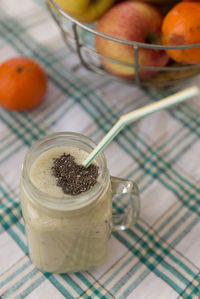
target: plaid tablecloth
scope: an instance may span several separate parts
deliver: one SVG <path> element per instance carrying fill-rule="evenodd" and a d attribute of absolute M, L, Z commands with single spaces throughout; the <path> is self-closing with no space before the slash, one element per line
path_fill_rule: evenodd
<path fill-rule="evenodd" d="M 47 11 L 44 2 L 40 0 L 0 0 L 0 62 L 14 56 L 22 55 L 34 58 L 43 66 L 48 77 L 48 93 L 42 105 L 30 112 L 16 114 L 0 107 L 0 298 L 56 299 L 67 298 L 130 298 L 153 299 L 200 298 L 200 135 L 200 102 L 198 97 L 167 111 L 158 112 L 127 127 L 105 150 L 109 168 L 112 175 L 134 179 L 139 186 L 141 197 L 141 211 L 139 220 L 134 227 L 126 231 L 113 233 L 110 243 L 110 249 L 108 259 L 103 265 L 86 272 L 67 275 L 54 275 L 43 273 L 36 269 L 29 259 L 23 221 L 19 201 L 19 185 L 21 166 L 25 153 L 33 141 L 46 134 L 57 131 L 71 131 L 82 132 L 98 142 L 122 114 L 157 100 L 178 90 L 180 86 L 165 90 L 142 90 L 137 87 L 124 85 L 86 71 L 80 66 L 78 58 L 67 49 L 54 22 Z M 200 83 L 200 76 L 187 83 L 184 87 Z"/>

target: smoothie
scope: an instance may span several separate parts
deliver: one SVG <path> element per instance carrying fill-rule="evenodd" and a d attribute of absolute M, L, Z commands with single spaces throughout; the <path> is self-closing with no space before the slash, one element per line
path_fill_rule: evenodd
<path fill-rule="evenodd" d="M 81 164 L 88 154 L 86 151 L 73 146 L 65 146 L 61 145 L 46 150 L 37 156 L 30 167 L 28 175 L 31 183 L 41 194 L 41 199 L 35 192 L 29 193 L 24 187 L 24 183 L 22 179 L 21 184 L 21 201 L 23 216 L 24 217 L 30 256 L 33 262 L 41 271 L 59 273 L 74 272 L 89 269 L 89 268 L 103 263 L 107 255 L 108 240 L 110 237 L 111 229 L 110 225 L 111 221 L 111 197 L 110 180 L 106 180 L 106 183 L 100 191 L 94 192 L 101 183 L 101 168 L 99 168 L 99 173 L 96 184 L 89 190 L 78 195 L 69 195 L 64 193 L 61 187 L 57 186 L 56 178 L 52 172 L 53 161 L 64 153 L 72 155 L 75 159 L 76 163 Z M 54 204 L 54 208 L 50 205 L 46 204 L 45 198 L 49 198 Z M 63 208 L 55 209 L 56 200 L 62 205 L 63 200 Z M 98 165 L 98 161 L 94 162 Z"/>

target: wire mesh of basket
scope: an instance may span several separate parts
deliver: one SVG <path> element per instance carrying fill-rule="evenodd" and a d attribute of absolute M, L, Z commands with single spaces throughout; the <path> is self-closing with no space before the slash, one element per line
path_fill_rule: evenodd
<path fill-rule="evenodd" d="M 45 0 L 50 13 L 60 30 L 63 39 L 69 49 L 77 54 L 82 65 L 87 69 L 106 76 L 115 80 L 147 87 L 161 87 L 179 83 L 200 73 L 200 64 L 190 65 L 182 65 L 172 61 L 170 64 L 164 67 L 139 65 L 139 49 L 141 48 L 157 50 L 162 50 L 173 49 L 182 50 L 187 49 L 200 48 L 200 43 L 188 45 L 165 46 L 163 45 L 143 43 L 119 39 L 102 33 L 95 29 L 95 24 L 85 24 L 80 22 L 61 9 L 62 8 L 53 0 Z M 109 40 L 119 43 L 131 46 L 134 52 L 134 64 L 126 63 L 106 57 L 96 52 L 94 41 L 96 35 Z M 101 62 L 102 59 L 119 64 L 134 68 L 134 79 L 123 79 L 114 75 L 104 68 Z M 147 79 L 141 79 L 139 73 L 140 69 L 155 71 L 156 74 Z"/>

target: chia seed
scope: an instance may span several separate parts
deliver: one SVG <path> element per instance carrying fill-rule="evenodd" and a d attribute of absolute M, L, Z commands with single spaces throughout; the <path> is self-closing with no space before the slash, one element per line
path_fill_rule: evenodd
<path fill-rule="evenodd" d="M 61 187 L 63 191 L 65 194 L 76 195 L 80 194 L 87 191 L 96 184 L 98 176 L 98 166 L 94 164 L 91 164 L 87 167 L 82 166 L 84 165 L 80 165 L 75 162 L 75 158 L 72 155 L 63 153 L 59 158 L 57 158 L 53 159 L 52 173 L 56 178 L 56 180 L 57 186 Z"/>

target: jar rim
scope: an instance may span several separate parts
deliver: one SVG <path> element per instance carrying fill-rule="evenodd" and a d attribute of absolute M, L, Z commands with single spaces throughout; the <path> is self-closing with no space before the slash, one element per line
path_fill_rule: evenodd
<path fill-rule="evenodd" d="M 31 157 L 37 151 L 39 152 L 38 157 L 45 149 L 47 150 L 57 142 L 57 146 L 59 146 L 59 140 L 62 140 L 64 144 L 70 143 L 72 147 L 79 144 L 82 148 L 87 146 L 87 149 L 93 150 L 96 144 L 92 139 L 82 134 L 74 132 L 56 132 L 43 137 L 33 143 L 26 154 L 24 160 L 22 167 L 23 190 L 31 201 L 35 202 L 46 208 L 55 210 L 64 211 L 71 211 L 85 207 L 92 203 L 105 188 L 106 183 L 108 180 L 108 172 L 106 160 L 104 153 L 101 151 L 95 159 L 101 170 L 99 174 L 98 180 L 96 184 L 89 190 L 83 193 L 76 195 L 71 195 L 63 194 L 63 198 L 52 196 L 41 191 L 33 184 L 30 178 L 30 169 L 33 162 L 29 165 Z"/>

